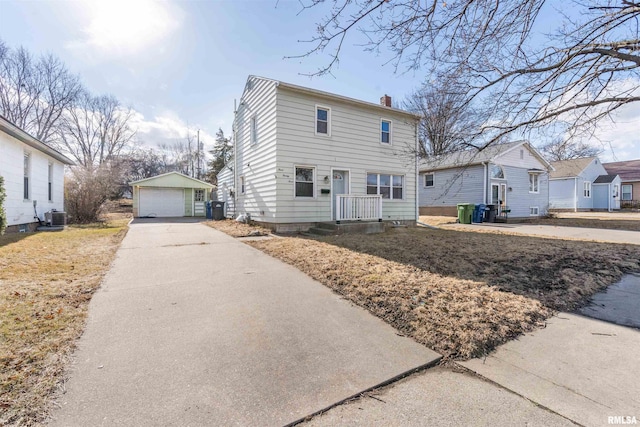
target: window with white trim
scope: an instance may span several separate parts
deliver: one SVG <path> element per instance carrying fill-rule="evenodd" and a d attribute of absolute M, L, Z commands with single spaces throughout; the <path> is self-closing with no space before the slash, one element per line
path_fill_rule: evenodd
<path fill-rule="evenodd" d="M 295 197 L 314 197 L 314 183 L 315 167 L 299 167 L 295 166 Z"/>
<path fill-rule="evenodd" d="M 392 122 L 388 120 L 381 120 L 381 138 L 380 142 L 384 144 L 391 144 L 391 140 Z"/>
<path fill-rule="evenodd" d="M 195 189 L 194 192 L 194 201 L 197 202 L 201 202 L 205 201 L 205 190 L 203 189 Z"/>
<path fill-rule="evenodd" d="M 491 177 L 497 179 L 504 179 L 505 177 L 504 172 L 501 166 L 495 164 L 491 166 Z"/>
<path fill-rule="evenodd" d="M 240 181 L 240 194 L 245 194 L 245 177 L 243 176 L 241 176 L 239 177 Z"/>
<path fill-rule="evenodd" d="M 633 199 L 632 190 L 633 186 L 630 184 L 623 184 L 622 187 L 622 195 L 621 199 L 627 201 L 629 201 Z"/>
<path fill-rule="evenodd" d="M 48 188 L 47 186 L 48 192 L 48 201 L 51 202 L 53 201 L 53 164 L 49 162 L 48 167 Z"/>
<path fill-rule="evenodd" d="M 24 162 L 23 169 L 24 173 L 23 186 L 23 196 L 24 200 L 30 200 L 30 184 L 31 160 L 30 153 L 24 151 Z"/>
<path fill-rule="evenodd" d="M 330 136 L 330 124 L 331 112 L 329 108 L 316 106 L 316 134 Z"/>
<path fill-rule="evenodd" d="M 529 192 L 532 193 L 539 193 L 539 174 L 535 173 L 529 173 Z"/>
<path fill-rule="evenodd" d="M 424 175 L 424 186 L 427 187 L 434 187 L 435 177 L 434 173 L 429 173 Z"/>
<path fill-rule="evenodd" d="M 404 176 L 402 175 L 381 174 L 375 173 L 367 173 L 367 194 L 376 195 L 374 194 L 382 195 L 382 199 L 390 199 L 399 200 L 404 198 Z"/>
<path fill-rule="evenodd" d="M 591 182 L 587 181 L 586 180 L 583 184 L 583 196 L 586 198 L 591 198 Z"/>
<path fill-rule="evenodd" d="M 251 117 L 250 122 L 250 138 L 251 144 L 256 144 L 257 142 L 257 118 L 255 115 Z"/>
<path fill-rule="evenodd" d="M 530 216 L 539 216 L 539 207 L 535 206 L 537 207 L 530 207 Z"/>

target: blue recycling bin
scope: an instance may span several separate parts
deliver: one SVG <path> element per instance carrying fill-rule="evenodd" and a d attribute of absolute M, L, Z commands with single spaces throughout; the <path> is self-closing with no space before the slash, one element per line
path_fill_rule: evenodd
<path fill-rule="evenodd" d="M 213 214 L 212 201 L 207 201 L 206 204 L 206 218 L 209 219 L 213 219 Z"/>
<path fill-rule="evenodd" d="M 486 204 L 477 204 L 474 209 L 472 218 L 474 223 L 482 223 L 486 208 Z"/>

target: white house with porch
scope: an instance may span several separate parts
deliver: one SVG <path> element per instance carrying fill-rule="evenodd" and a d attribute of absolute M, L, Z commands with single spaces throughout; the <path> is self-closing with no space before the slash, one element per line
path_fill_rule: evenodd
<path fill-rule="evenodd" d="M 236 214 L 247 213 L 254 220 L 277 231 L 302 231 L 321 223 L 396 221 L 414 223 L 417 218 L 416 180 L 417 168 L 415 157 L 418 116 L 391 107 L 391 99 L 386 95 L 376 104 L 261 77 L 249 76 L 234 118 L 235 150 L 233 164 L 233 195 Z"/>

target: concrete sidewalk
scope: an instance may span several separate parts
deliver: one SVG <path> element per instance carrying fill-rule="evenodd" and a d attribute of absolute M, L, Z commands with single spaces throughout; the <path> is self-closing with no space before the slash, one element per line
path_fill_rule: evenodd
<path fill-rule="evenodd" d="M 451 224 L 443 225 L 442 228 L 469 231 L 493 231 L 555 238 L 562 239 L 574 239 L 613 243 L 620 243 L 640 245 L 640 232 L 623 230 L 598 229 L 592 228 L 570 227 L 547 225 L 534 225 L 522 223 L 482 223 L 478 224 Z"/>
<path fill-rule="evenodd" d="M 53 412 L 53 426 L 285 425 L 406 372 L 438 360 L 439 355 L 407 338 L 399 336 L 394 329 L 362 309 L 355 307 L 296 269 L 202 224 L 149 222 L 139 221 L 132 225 L 102 286 L 91 301 L 87 328 L 81 339 L 65 394 L 58 399 L 62 409 Z"/>
<path fill-rule="evenodd" d="M 548 320 L 546 328 L 528 334 L 501 346 L 485 359 L 474 359 L 460 364 L 522 396 L 582 425 L 589 426 L 604 426 L 609 424 L 609 417 L 634 417 L 640 420 L 640 331 L 568 313 L 561 313 Z"/>

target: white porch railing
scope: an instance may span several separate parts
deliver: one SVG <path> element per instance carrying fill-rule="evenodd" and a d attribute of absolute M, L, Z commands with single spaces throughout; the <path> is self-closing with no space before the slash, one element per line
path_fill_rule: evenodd
<path fill-rule="evenodd" d="M 343 194 L 336 196 L 336 221 L 349 220 L 382 220 L 382 195 L 355 195 Z"/>

